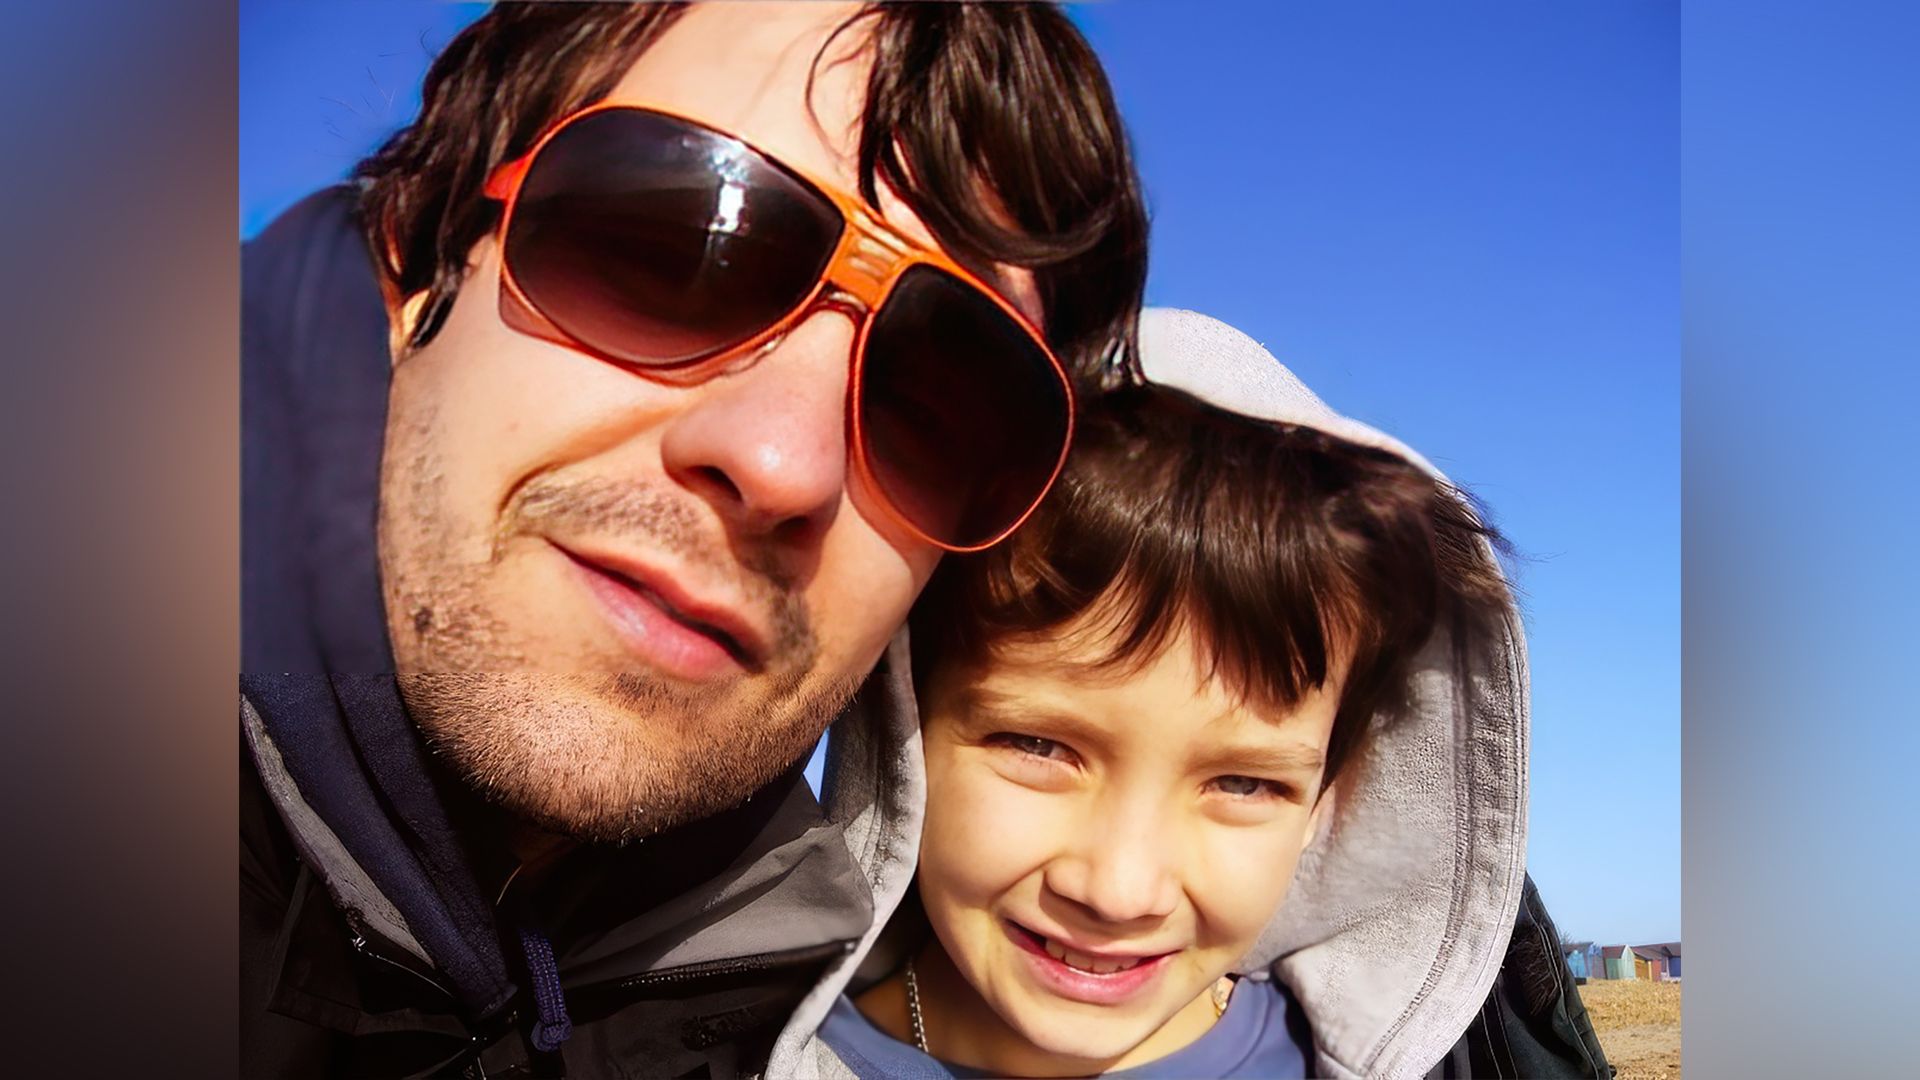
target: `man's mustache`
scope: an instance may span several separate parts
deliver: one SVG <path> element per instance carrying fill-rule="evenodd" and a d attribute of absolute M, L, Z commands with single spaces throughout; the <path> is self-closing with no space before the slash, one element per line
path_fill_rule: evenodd
<path fill-rule="evenodd" d="M 495 562 L 503 556 L 508 541 L 527 536 L 592 537 L 624 547 L 670 554 L 681 566 L 699 572 L 707 582 L 727 587 L 752 609 L 764 610 L 768 614 L 769 647 L 774 658 L 788 660 L 812 656 L 817 645 L 806 606 L 773 555 L 730 544 L 725 536 L 715 532 L 700 512 L 683 498 L 651 487 L 596 478 L 569 480 L 540 475 L 529 480 L 512 495 L 492 545 Z"/>

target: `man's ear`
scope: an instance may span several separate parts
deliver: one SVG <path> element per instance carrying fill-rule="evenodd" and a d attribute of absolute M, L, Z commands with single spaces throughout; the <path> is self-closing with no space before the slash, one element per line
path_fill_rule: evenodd
<path fill-rule="evenodd" d="M 409 340 L 426 298 L 427 290 L 422 290 L 410 296 L 402 297 L 395 279 L 395 270 L 400 264 L 399 253 L 390 236 L 383 238 L 386 251 L 377 282 L 388 319 L 390 364 L 397 365 L 406 354 Z"/>
<path fill-rule="evenodd" d="M 397 365 L 415 349 L 413 340 L 424 328 L 430 334 L 437 333 L 457 297 L 457 290 L 445 293 L 430 310 L 426 305 L 432 290 L 422 289 L 404 298 L 399 297 L 390 279 L 382 279 L 382 291 L 389 318 L 389 347 L 392 364 Z M 473 278 L 495 246 L 495 237 L 490 233 L 476 242 L 470 252 L 461 282 L 462 287 Z M 423 327 L 423 321 L 432 324 Z"/>
<path fill-rule="evenodd" d="M 421 290 L 396 303 L 390 300 L 388 304 L 390 358 L 396 366 L 409 350 L 413 330 L 421 316 L 430 291 Z"/>

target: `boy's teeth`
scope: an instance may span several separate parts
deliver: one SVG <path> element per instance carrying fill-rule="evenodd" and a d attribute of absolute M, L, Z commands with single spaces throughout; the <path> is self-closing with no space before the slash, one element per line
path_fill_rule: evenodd
<path fill-rule="evenodd" d="M 1121 960 L 1105 960 L 1068 950 L 1050 940 L 1043 939 L 1046 952 L 1055 959 L 1077 969 L 1097 974 L 1108 974 L 1136 966 L 1141 961 L 1137 959 Z"/>

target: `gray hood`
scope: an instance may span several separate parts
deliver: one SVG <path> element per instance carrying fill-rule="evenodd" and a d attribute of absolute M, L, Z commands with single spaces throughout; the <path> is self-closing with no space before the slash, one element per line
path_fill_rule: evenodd
<path fill-rule="evenodd" d="M 1526 844 L 1527 672 L 1519 615 L 1510 609 L 1503 638 L 1470 651 L 1463 671 L 1450 641 L 1432 641 L 1416 666 L 1414 711 L 1383 730 L 1342 780 L 1335 805 L 1301 859 L 1287 899 L 1240 968 L 1256 977 L 1277 976 L 1291 989 L 1313 1028 L 1317 1075 L 1336 1077 L 1415 1077 L 1427 1072 L 1465 1031 L 1493 985 L 1522 898 Z M 770 1077 L 851 1075 L 813 1034 L 848 983 L 887 974 L 898 958 L 876 954 L 876 942 L 912 879 L 926 797 L 920 743 L 904 631 L 851 712 L 834 726 L 823 800 L 873 889 L 875 920 L 852 955 L 834 967 L 800 1006 L 775 1046 Z M 1193 312 L 1152 308 L 1140 320 L 1141 360 L 1146 377 L 1245 415 L 1317 428 L 1349 441 L 1387 449 L 1439 477 L 1431 463 L 1395 439 L 1332 411 L 1256 342 L 1231 327 Z"/>

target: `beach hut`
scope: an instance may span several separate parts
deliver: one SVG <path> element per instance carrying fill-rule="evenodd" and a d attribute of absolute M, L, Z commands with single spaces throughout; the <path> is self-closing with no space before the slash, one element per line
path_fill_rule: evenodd
<path fill-rule="evenodd" d="M 1664 951 L 1657 946 L 1638 946 L 1630 948 L 1634 961 L 1634 978 L 1646 981 L 1659 981 L 1664 978 L 1666 957 Z"/>
<path fill-rule="evenodd" d="M 1602 947 L 1603 970 L 1596 977 L 1608 979 L 1632 979 L 1636 977 L 1635 973 L 1634 956 L 1630 948 L 1623 945 Z"/>
<path fill-rule="evenodd" d="M 1596 943 L 1583 941 L 1565 944 L 1565 951 L 1569 969 L 1576 978 L 1583 979 L 1604 977 L 1602 973 L 1604 969 L 1601 959 L 1601 949 Z"/>
<path fill-rule="evenodd" d="M 1657 981 L 1666 981 L 1679 978 L 1679 943 L 1672 942 L 1633 947 L 1637 977 Z"/>

